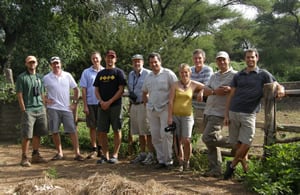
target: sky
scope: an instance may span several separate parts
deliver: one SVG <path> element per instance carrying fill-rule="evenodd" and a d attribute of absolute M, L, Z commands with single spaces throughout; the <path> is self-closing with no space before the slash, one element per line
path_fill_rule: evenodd
<path fill-rule="evenodd" d="M 250 6 L 248 6 L 236 4 L 237 5 L 233 5 L 229 6 L 230 8 L 239 12 L 242 13 L 244 18 L 249 19 L 255 19 L 255 18 L 257 14 L 257 13 L 256 9 Z M 223 0 L 208 0 L 209 3 L 216 4 L 224 4 L 225 1 Z"/>

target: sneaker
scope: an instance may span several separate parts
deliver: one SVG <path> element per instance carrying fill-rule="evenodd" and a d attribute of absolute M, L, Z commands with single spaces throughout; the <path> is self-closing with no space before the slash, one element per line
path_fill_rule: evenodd
<path fill-rule="evenodd" d="M 111 164 L 116 164 L 118 161 L 119 160 L 115 157 L 111 157 L 113 158 L 110 158 L 107 162 Z"/>
<path fill-rule="evenodd" d="M 140 153 L 135 159 L 130 162 L 132 164 L 136 164 L 145 160 L 146 156 L 146 154 L 144 153 Z"/>
<path fill-rule="evenodd" d="M 155 161 L 152 153 L 148 153 L 146 157 L 142 162 L 142 164 L 146 165 L 150 165 L 155 163 Z"/>
<path fill-rule="evenodd" d="M 235 169 L 231 167 L 231 161 L 228 161 L 226 165 L 226 170 L 224 174 L 224 180 L 227 180 L 231 178 L 232 177 L 235 170 Z"/>
<path fill-rule="evenodd" d="M 184 171 L 189 171 L 190 169 L 190 162 L 188 161 L 184 161 L 183 167 Z"/>
<path fill-rule="evenodd" d="M 184 166 L 183 165 L 179 165 L 177 169 L 178 172 L 183 172 L 184 170 Z"/>
<path fill-rule="evenodd" d="M 107 158 L 103 156 L 101 156 L 99 160 L 98 159 L 96 163 L 99 164 L 103 164 L 107 162 Z"/>
<path fill-rule="evenodd" d="M 211 177 L 218 178 L 222 175 L 221 172 L 216 171 L 212 170 L 206 172 L 202 175 L 205 177 Z"/>
<path fill-rule="evenodd" d="M 86 158 L 89 159 L 93 159 L 97 157 L 97 152 L 96 151 L 92 151 L 91 154 L 90 152 Z"/>
<path fill-rule="evenodd" d="M 63 160 L 63 156 L 57 153 L 51 160 L 55 161 L 56 160 Z"/>
<path fill-rule="evenodd" d="M 28 156 L 22 156 L 22 159 L 20 165 L 24 167 L 30 167 L 31 165 L 31 164 L 28 158 L 26 157 Z"/>
<path fill-rule="evenodd" d="M 40 163 L 47 163 L 47 160 L 44 159 L 40 154 L 41 153 L 38 153 L 33 155 L 32 154 L 32 158 L 31 163 L 35 164 Z"/>
<path fill-rule="evenodd" d="M 79 161 L 84 161 L 84 157 L 81 155 L 77 155 L 74 159 L 74 160 Z"/>

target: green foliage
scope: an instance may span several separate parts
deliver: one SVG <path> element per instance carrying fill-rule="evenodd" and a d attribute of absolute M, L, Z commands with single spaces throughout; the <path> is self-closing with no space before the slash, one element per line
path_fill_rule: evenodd
<path fill-rule="evenodd" d="M 56 168 L 55 167 L 51 167 L 47 170 L 46 171 L 46 176 L 51 179 L 57 179 L 58 178 L 58 174 Z"/>
<path fill-rule="evenodd" d="M 7 82 L 5 76 L 1 75 L 0 76 L 0 102 L 3 103 L 8 103 L 12 102 L 17 101 L 17 97 L 15 92 L 14 85 Z"/>
<path fill-rule="evenodd" d="M 193 151 L 193 155 L 191 156 L 190 163 L 191 167 L 195 170 L 201 172 L 206 172 L 204 171 L 208 170 L 208 163 L 207 154 L 206 154 L 201 151 Z"/>
<path fill-rule="evenodd" d="M 264 161 L 258 161 L 253 168 L 250 169 L 245 178 L 245 182 L 251 189 L 260 194 L 300 194 L 300 143 L 292 143 L 290 144 L 278 144 L 268 147 L 269 155 Z"/>

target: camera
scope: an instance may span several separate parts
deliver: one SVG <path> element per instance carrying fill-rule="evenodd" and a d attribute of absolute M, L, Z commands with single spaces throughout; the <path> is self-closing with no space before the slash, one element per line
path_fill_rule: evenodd
<path fill-rule="evenodd" d="M 136 94 L 134 92 L 130 91 L 129 94 L 129 98 L 134 102 L 136 102 L 137 98 Z"/>
<path fill-rule="evenodd" d="M 165 132 L 172 132 L 176 130 L 176 123 L 173 121 L 171 125 L 168 125 L 166 128 L 165 126 L 165 130 L 164 128 Z"/>
<path fill-rule="evenodd" d="M 40 95 L 40 91 L 38 86 L 34 86 L 33 89 L 33 96 L 39 96 Z"/>

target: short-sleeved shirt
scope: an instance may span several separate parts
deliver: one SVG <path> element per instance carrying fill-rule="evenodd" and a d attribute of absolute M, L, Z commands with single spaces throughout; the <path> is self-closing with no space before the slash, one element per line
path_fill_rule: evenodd
<path fill-rule="evenodd" d="M 27 71 L 26 71 L 22 73 L 17 77 L 16 86 L 16 92 L 18 93 L 22 92 L 23 100 L 25 105 L 25 109 L 28 111 L 35 111 L 39 110 L 44 107 L 43 100 L 41 94 L 45 94 L 45 89 L 42 80 L 42 76 L 39 74 L 31 74 Z M 40 95 L 36 96 L 34 96 L 34 88 L 38 89 Z"/>
<path fill-rule="evenodd" d="M 93 86 L 98 87 L 99 93 L 103 101 L 107 101 L 113 97 L 119 89 L 119 86 L 125 86 L 126 84 L 125 76 L 124 71 L 118 68 L 114 68 L 112 69 L 105 69 L 99 72 L 96 77 Z M 111 104 L 111 106 L 117 105 L 121 105 L 122 103 L 122 99 L 120 96 L 120 98 Z"/>
<path fill-rule="evenodd" d="M 208 82 L 210 78 L 213 74 L 213 69 L 210 67 L 204 64 L 200 72 L 196 72 L 196 70 L 195 66 L 192 66 L 191 69 L 191 79 L 206 85 Z M 201 102 L 199 102 L 193 99 L 192 104 L 194 108 L 199 109 L 203 109 L 205 105 L 205 103 Z"/>
<path fill-rule="evenodd" d="M 168 104 L 169 98 L 170 89 L 172 85 L 177 79 L 175 73 L 170 70 L 165 68 L 161 68 L 160 72 L 156 74 L 152 72 L 145 78 L 144 83 L 142 88 L 143 92 L 147 92 L 149 94 L 147 106 L 147 109 L 154 110 L 160 112 L 164 109 L 167 104 Z"/>
<path fill-rule="evenodd" d="M 249 113 L 254 113 L 259 111 L 260 107 L 260 101 L 263 95 L 263 90 L 264 84 L 271 83 L 276 81 L 272 74 L 267 71 L 263 69 L 256 68 L 254 71 L 247 73 L 245 69 L 237 73 L 233 78 L 231 85 L 231 87 L 236 88 L 234 96 L 232 98 L 230 105 L 230 111 L 236 112 Z"/>
<path fill-rule="evenodd" d="M 99 71 L 100 71 L 104 69 L 103 68 L 98 71 L 93 68 L 93 66 L 90 67 L 85 69 L 82 73 L 80 80 L 80 87 L 82 87 L 86 88 L 86 92 L 87 104 L 90 105 L 96 105 L 98 104 L 98 100 L 96 97 L 95 93 L 95 89 L 93 85 L 95 79 Z"/>
<path fill-rule="evenodd" d="M 207 98 L 205 109 L 204 112 L 205 115 L 212 115 L 217 116 L 224 117 L 226 101 L 227 96 L 211 95 Z M 231 68 L 229 70 L 223 73 L 219 71 L 212 75 L 208 83 L 207 82 L 207 87 L 208 87 L 214 90 L 222 86 L 230 86 L 231 83 L 234 76 L 237 72 Z"/>
<path fill-rule="evenodd" d="M 132 92 L 134 92 L 137 97 L 136 103 L 137 102 L 142 102 L 142 88 L 144 81 L 146 77 L 151 71 L 147 69 L 143 68 L 139 74 L 138 76 L 135 71 L 131 71 L 128 76 L 128 90 Z"/>
<path fill-rule="evenodd" d="M 56 75 L 52 72 L 51 72 L 44 76 L 43 80 L 47 93 L 48 99 L 49 99 L 53 100 L 53 104 L 49 104 L 48 103 L 47 108 L 52 108 L 52 109 L 65 111 L 72 112 L 69 107 L 70 105 L 70 89 L 77 87 L 77 84 L 71 74 L 67 72 L 63 71 L 62 71 L 60 75 Z"/>

